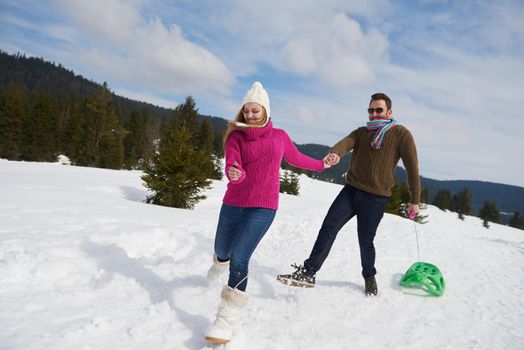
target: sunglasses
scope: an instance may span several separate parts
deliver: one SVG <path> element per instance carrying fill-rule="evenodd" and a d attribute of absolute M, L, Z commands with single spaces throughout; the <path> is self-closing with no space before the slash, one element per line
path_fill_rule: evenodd
<path fill-rule="evenodd" d="M 373 112 L 376 112 L 378 114 L 382 113 L 384 110 L 385 109 L 378 107 L 380 108 L 369 108 L 367 109 L 368 113 L 369 114 L 373 114 Z"/>

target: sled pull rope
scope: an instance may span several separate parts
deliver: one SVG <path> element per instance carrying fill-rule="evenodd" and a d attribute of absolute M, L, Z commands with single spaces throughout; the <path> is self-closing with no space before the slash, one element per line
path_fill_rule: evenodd
<path fill-rule="evenodd" d="M 417 261 L 420 261 L 420 255 L 419 242 L 418 233 L 416 225 L 416 223 L 413 219 L 414 230 L 416 238 L 417 250 Z"/>

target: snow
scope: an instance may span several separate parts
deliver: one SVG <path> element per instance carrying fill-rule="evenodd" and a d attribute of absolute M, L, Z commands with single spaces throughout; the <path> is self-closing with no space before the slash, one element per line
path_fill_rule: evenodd
<path fill-rule="evenodd" d="M 209 285 L 205 276 L 211 261 L 214 234 L 226 181 L 215 181 L 206 198 L 191 211 L 144 204 L 147 192 L 140 179 L 141 172 L 107 170 L 46 163 L 0 161 L 0 349 L 213 349 L 204 340 L 205 330 L 214 319 L 221 287 L 226 280 Z M 249 304 L 232 341 L 226 348 L 233 349 L 524 349 L 524 231 L 496 224 L 484 229 L 480 219 L 468 216 L 462 221 L 454 214 L 429 206 L 423 213 L 429 215 L 427 224 L 417 226 L 421 260 L 438 265 L 448 285 L 443 297 L 434 297 L 415 289 L 404 289 L 399 286 L 400 278 L 418 258 L 414 222 L 387 214 L 380 225 L 376 239 L 379 297 L 364 297 L 356 232 L 356 220 L 352 220 L 340 232 L 331 252 L 317 278 L 317 287 L 310 289 L 293 288 L 275 281 L 276 274 L 291 272 L 290 263 L 301 263 L 309 254 L 326 211 L 341 187 L 301 177 L 300 196 L 281 195 L 280 209 L 273 225 L 253 255 L 248 286 Z"/>

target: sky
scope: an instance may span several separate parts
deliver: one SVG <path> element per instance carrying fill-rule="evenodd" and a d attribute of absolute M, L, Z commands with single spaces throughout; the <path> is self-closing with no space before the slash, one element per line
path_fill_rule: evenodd
<path fill-rule="evenodd" d="M 292 272 L 291 263 L 302 263 L 311 250 L 324 215 L 342 186 L 300 176 L 300 196 L 280 194 L 280 205 L 275 220 L 253 254 L 250 264 L 247 292 L 249 300 L 228 347 L 209 347 L 204 338 L 207 327 L 214 321 L 221 289 L 227 278 L 227 273 L 213 283 L 207 282 L 206 273 L 211 264 L 215 230 L 227 180 L 215 181 L 205 193 L 208 198 L 189 210 L 144 204 L 147 192 L 140 178 L 141 172 L 68 166 L 57 163 L 14 162 L 0 159 L 0 348 L 8 350 L 67 350 L 76 349 L 117 350 L 269 350 L 368 350 L 418 350 L 422 349 L 469 350 L 521 350 L 524 346 L 524 276 L 523 231 L 492 222 L 487 230 L 478 217 L 466 216 L 463 222 L 452 212 L 444 212 L 433 206 L 423 210 L 428 222 L 421 225 L 395 215 L 385 214 L 375 237 L 378 297 L 365 297 L 360 265 L 356 219 L 352 220 L 341 229 L 328 257 L 317 274 L 315 288 L 297 288 L 284 285 L 276 280 L 276 274 Z M 401 288 L 399 283 L 404 273 L 417 261 L 429 262 L 439 268 L 445 282 L 444 294 L 437 298 L 418 288 Z"/>
<path fill-rule="evenodd" d="M 369 0 L 253 1 L 229 0 L 220 1 L 126 0 L 0 0 L 0 49 L 10 53 L 18 52 L 56 62 L 96 82 L 107 82 L 111 90 L 120 95 L 170 108 L 182 103 L 186 96 L 193 96 L 201 114 L 232 119 L 238 110 L 243 96 L 254 81 L 260 81 L 269 93 L 273 124 L 286 130 L 296 143 L 316 143 L 330 146 L 367 121 L 367 108 L 371 93 L 384 92 L 393 99 L 393 116 L 412 131 L 417 144 L 421 175 L 440 180 L 479 180 L 524 186 L 524 162 L 522 157 L 524 120 L 519 114 L 524 95 L 524 22 L 519 14 L 524 12 L 524 2 L 517 0 L 483 0 L 461 1 L 431 0 L 409 1 Z"/>

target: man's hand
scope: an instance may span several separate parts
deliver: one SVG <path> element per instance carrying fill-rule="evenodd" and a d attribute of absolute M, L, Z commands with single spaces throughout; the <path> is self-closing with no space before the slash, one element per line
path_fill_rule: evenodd
<path fill-rule="evenodd" d="M 325 165 L 325 168 L 327 168 L 335 165 L 339 163 L 340 159 L 340 158 L 337 154 L 333 153 L 330 153 L 324 157 L 323 161 Z"/>
<path fill-rule="evenodd" d="M 414 220 L 415 219 L 417 215 L 420 210 L 420 208 L 419 204 L 416 204 L 410 203 L 408 209 L 408 217 L 412 220 Z"/>
<path fill-rule="evenodd" d="M 238 168 L 239 166 L 237 162 L 235 161 L 234 160 L 233 166 L 229 167 L 228 172 L 228 178 L 233 181 L 235 181 L 239 179 L 241 177 L 242 173 Z"/>

